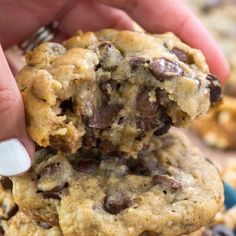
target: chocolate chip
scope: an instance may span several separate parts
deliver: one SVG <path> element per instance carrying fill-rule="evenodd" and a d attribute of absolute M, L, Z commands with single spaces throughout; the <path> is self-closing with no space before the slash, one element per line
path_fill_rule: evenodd
<path fill-rule="evenodd" d="M 162 58 L 158 59 L 157 59 L 151 62 L 149 67 L 150 69 L 150 70 L 156 78 L 162 80 L 164 76 L 165 77 L 169 77 L 167 78 L 183 76 L 184 72 L 183 71 L 179 66 L 178 63 L 169 61 L 169 60 Z"/>
<path fill-rule="evenodd" d="M 153 171 L 157 170 L 157 160 L 152 158 L 145 158 L 141 156 L 136 159 L 130 158 L 127 161 L 127 165 L 131 174 L 146 176 L 150 176 L 151 175 Z"/>
<path fill-rule="evenodd" d="M 142 117 L 155 117 L 158 109 L 158 103 L 156 102 L 150 102 L 149 99 L 149 90 L 147 88 L 143 87 L 144 88 L 141 88 L 137 95 L 136 100 L 136 108 L 138 112 L 139 112 Z"/>
<path fill-rule="evenodd" d="M 132 204 L 132 199 L 128 196 L 121 193 L 117 193 L 117 195 L 115 197 L 111 195 L 107 195 L 105 196 L 103 204 L 105 211 L 110 212 L 108 213 L 113 214 L 115 215 L 119 213 L 123 210 L 131 206 Z"/>
<path fill-rule="evenodd" d="M 230 229 L 228 228 L 224 225 L 218 225 L 216 226 L 211 229 L 212 231 L 212 236 L 234 236 L 234 232 Z"/>
<path fill-rule="evenodd" d="M 8 219 L 10 219 L 12 217 L 17 213 L 19 209 L 18 205 L 15 204 L 9 211 L 7 214 L 8 214 Z"/>
<path fill-rule="evenodd" d="M 2 208 L 5 212 L 3 217 L 2 215 L 1 218 L 1 219 L 8 220 L 12 217 L 17 213 L 19 209 L 18 205 L 15 204 L 9 209 L 8 210 L 6 206 L 5 208 L 3 203 Z"/>
<path fill-rule="evenodd" d="M 176 55 L 179 60 L 187 64 L 191 64 L 193 63 L 193 59 L 192 56 L 185 52 L 180 49 L 176 48 L 173 48 L 171 51 L 172 53 Z"/>
<path fill-rule="evenodd" d="M 220 100 L 221 98 L 222 93 L 221 86 L 220 82 L 219 81 L 214 75 L 208 74 L 206 78 L 210 83 L 208 86 L 208 87 L 210 91 L 210 102 L 213 103 L 214 103 Z"/>
<path fill-rule="evenodd" d="M 59 200 L 61 199 L 59 195 L 58 194 L 64 189 L 68 187 L 68 183 L 62 183 L 61 185 L 57 186 L 52 189 L 48 191 L 46 191 L 38 190 L 38 193 L 42 193 L 43 197 L 46 198 L 58 199 Z"/>
<path fill-rule="evenodd" d="M 90 158 L 90 159 L 88 158 L 86 159 L 81 159 L 76 162 L 72 162 L 74 163 L 72 165 L 75 170 L 80 172 L 88 174 L 92 174 L 96 173 L 97 168 L 99 164 L 99 162 L 95 159 Z"/>
<path fill-rule="evenodd" d="M 43 168 L 40 173 L 39 173 L 37 177 L 38 177 L 38 179 L 42 177 L 43 176 L 47 175 L 51 176 L 49 175 L 54 175 L 58 170 L 61 164 L 62 163 L 56 162 L 58 163 L 52 163 Z"/>
<path fill-rule="evenodd" d="M 100 58 L 99 56 L 100 65 L 103 70 L 109 70 L 107 71 L 115 70 L 117 66 L 117 60 L 120 58 L 122 58 L 122 54 L 109 42 L 107 41 L 103 41 L 105 42 L 101 42 L 98 46 L 99 52 Z"/>
<path fill-rule="evenodd" d="M 161 186 L 166 188 L 172 192 L 174 192 L 182 189 L 182 186 L 180 182 L 171 178 L 167 176 L 161 175 L 154 175 L 153 178 L 153 184 L 156 185 L 161 185 Z"/>
<path fill-rule="evenodd" d="M 40 222 L 42 221 L 36 223 L 41 227 L 45 229 L 49 229 L 53 227 L 54 226 L 52 226 L 49 224 L 45 222 Z"/>
<path fill-rule="evenodd" d="M 102 153 L 107 154 L 113 155 L 120 156 L 120 153 L 116 145 L 114 145 L 111 141 L 107 140 L 102 140 L 99 146 L 99 147 L 102 151 Z"/>
<path fill-rule="evenodd" d="M 93 111 L 93 115 L 89 120 L 89 127 L 95 128 L 98 129 L 104 129 L 110 126 L 115 118 L 123 107 L 123 105 L 121 104 L 110 104 L 104 107 L 100 107 L 96 109 Z"/>
<path fill-rule="evenodd" d="M 60 108 L 62 109 L 61 115 L 65 114 L 67 111 L 72 112 L 73 112 L 73 105 L 72 98 L 70 98 L 70 99 L 62 101 L 60 104 Z"/>
<path fill-rule="evenodd" d="M 150 62 L 149 58 L 145 57 L 137 56 L 133 56 L 135 57 L 131 57 L 128 62 L 132 70 L 136 70 L 139 66 L 146 63 L 150 63 Z"/>
<path fill-rule="evenodd" d="M 13 184 L 11 180 L 9 179 L 11 178 L 5 177 L 2 176 L 0 179 L 0 182 L 2 186 L 5 190 L 12 190 Z"/>
<path fill-rule="evenodd" d="M 0 236 L 2 236 L 6 233 L 5 232 L 2 226 L 0 226 Z"/>
<path fill-rule="evenodd" d="M 145 136 L 145 132 L 147 132 L 153 129 L 157 126 L 158 126 L 159 122 L 156 118 L 157 117 L 136 117 L 136 121 L 137 127 L 138 128 L 141 130 L 141 134 L 139 136 L 141 135 L 141 139 Z"/>
<path fill-rule="evenodd" d="M 96 147 L 97 145 L 97 139 L 95 134 L 91 128 L 86 128 L 86 133 L 83 137 L 83 147 L 87 149 L 89 149 L 93 147 Z"/>
<path fill-rule="evenodd" d="M 160 108 L 159 114 L 160 116 L 160 120 L 162 121 L 159 125 L 157 129 L 155 130 L 154 135 L 159 136 L 164 134 L 170 129 L 172 124 L 172 120 L 167 114 L 164 108 Z"/>

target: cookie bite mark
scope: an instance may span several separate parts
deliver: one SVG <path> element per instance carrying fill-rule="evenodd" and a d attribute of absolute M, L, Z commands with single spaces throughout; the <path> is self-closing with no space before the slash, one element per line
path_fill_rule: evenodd
<path fill-rule="evenodd" d="M 89 32 L 75 36 L 65 42 L 64 46 L 56 44 L 42 44 L 31 52 L 28 57 L 28 63 L 17 76 L 17 81 L 22 94 L 25 105 L 28 130 L 34 141 L 41 146 L 51 146 L 65 153 L 76 153 L 83 145 L 88 149 L 103 146 L 102 150 L 107 153 L 117 153 L 136 158 L 138 154 L 149 142 L 150 138 L 153 134 L 160 135 L 166 133 L 171 126 L 183 127 L 187 125 L 193 120 L 201 115 L 206 114 L 210 107 L 215 105 L 220 98 L 220 91 L 218 83 L 206 77 L 209 73 L 208 67 L 201 52 L 188 46 L 180 41 L 177 37 L 170 33 L 158 35 L 128 31 L 105 30 L 94 33 Z"/>

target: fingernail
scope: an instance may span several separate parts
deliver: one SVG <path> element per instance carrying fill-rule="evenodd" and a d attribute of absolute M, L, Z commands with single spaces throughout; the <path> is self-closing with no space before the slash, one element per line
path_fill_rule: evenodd
<path fill-rule="evenodd" d="M 7 176 L 11 176 L 18 175 L 26 171 L 30 168 L 31 164 L 31 160 L 29 155 L 22 143 L 17 139 L 8 139 L 8 140 L 0 142 L 0 175 Z"/>

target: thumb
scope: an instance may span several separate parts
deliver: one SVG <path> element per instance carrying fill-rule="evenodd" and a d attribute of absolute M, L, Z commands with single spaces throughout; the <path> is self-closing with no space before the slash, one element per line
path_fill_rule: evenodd
<path fill-rule="evenodd" d="M 0 175 L 11 176 L 20 174 L 28 170 L 31 164 L 31 160 L 30 156 L 33 157 L 34 153 L 34 144 L 28 135 L 26 130 L 24 110 L 23 102 L 21 96 L 14 78 L 10 70 L 2 49 L 0 45 Z"/>

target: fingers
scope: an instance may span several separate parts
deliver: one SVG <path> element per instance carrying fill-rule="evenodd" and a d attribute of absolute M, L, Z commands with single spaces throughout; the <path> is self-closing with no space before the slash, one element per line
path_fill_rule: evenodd
<path fill-rule="evenodd" d="M 24 111 L 22 99 L 14 79 L 9 68 L 3 53 L 3 52 L 0 46 L 0 154 L 0 174 L 5 175 L 16 175 L 21 173 L 25 171 L 30 167 L 31 163 L 30 156 L 32 157 L 34 152 L 34 145 L 32 141 L 29 137 L 26 131 Z"/>
<path fill-rule="evenodd" d="M 222 81 L 226 80 L 229 74 L 229 67 L 227 62 L 223 54 L 220 50 L 212 37 L 206 29 L 194 15 L 191 11 L 182 1 L 170 0 L 134 0 L 130 1 L 124 0 L 99 0 L 99 2 L 115 7 L 117 7 L 124 10 L 134 19 L 146 30 L 150 32 L 156 32 L 161 33 L 169 31 L 173 32 L 181 38 L 185 42 L 193 47 L 197 48 L 203 51 L 210 68 L 211 72 L 219 77 Z"/>
<path fill-rule="evenodd" d="M 101 4 L 100 4 L 95 1 L 87 0 L 85 1 L 78 1 L 76 5 L 65 15 L 63 17 L 60 21 L 60 28 L 65 34 L 72 35 L 79 30 L 86 31 L 94 31 L 99 30 L 105 28 L 128 29 L 133 29 L 133 23 L 131 19 L 127 14 L 120 10 Z"/>
<path fill-rule="evenodd" d="M 55 1 L 41 0 L 28 1 L 24 0 L 14 1 L 16 0 L 1 0 L 0 23 L 0 43 L 4 49 L 14 44 L 20 43 L 27 38 L 41 27 L 46 25 L 57 19 L 61 14 L 66 12 L 72 7 L 76 0 L 59 0 Z"/>

